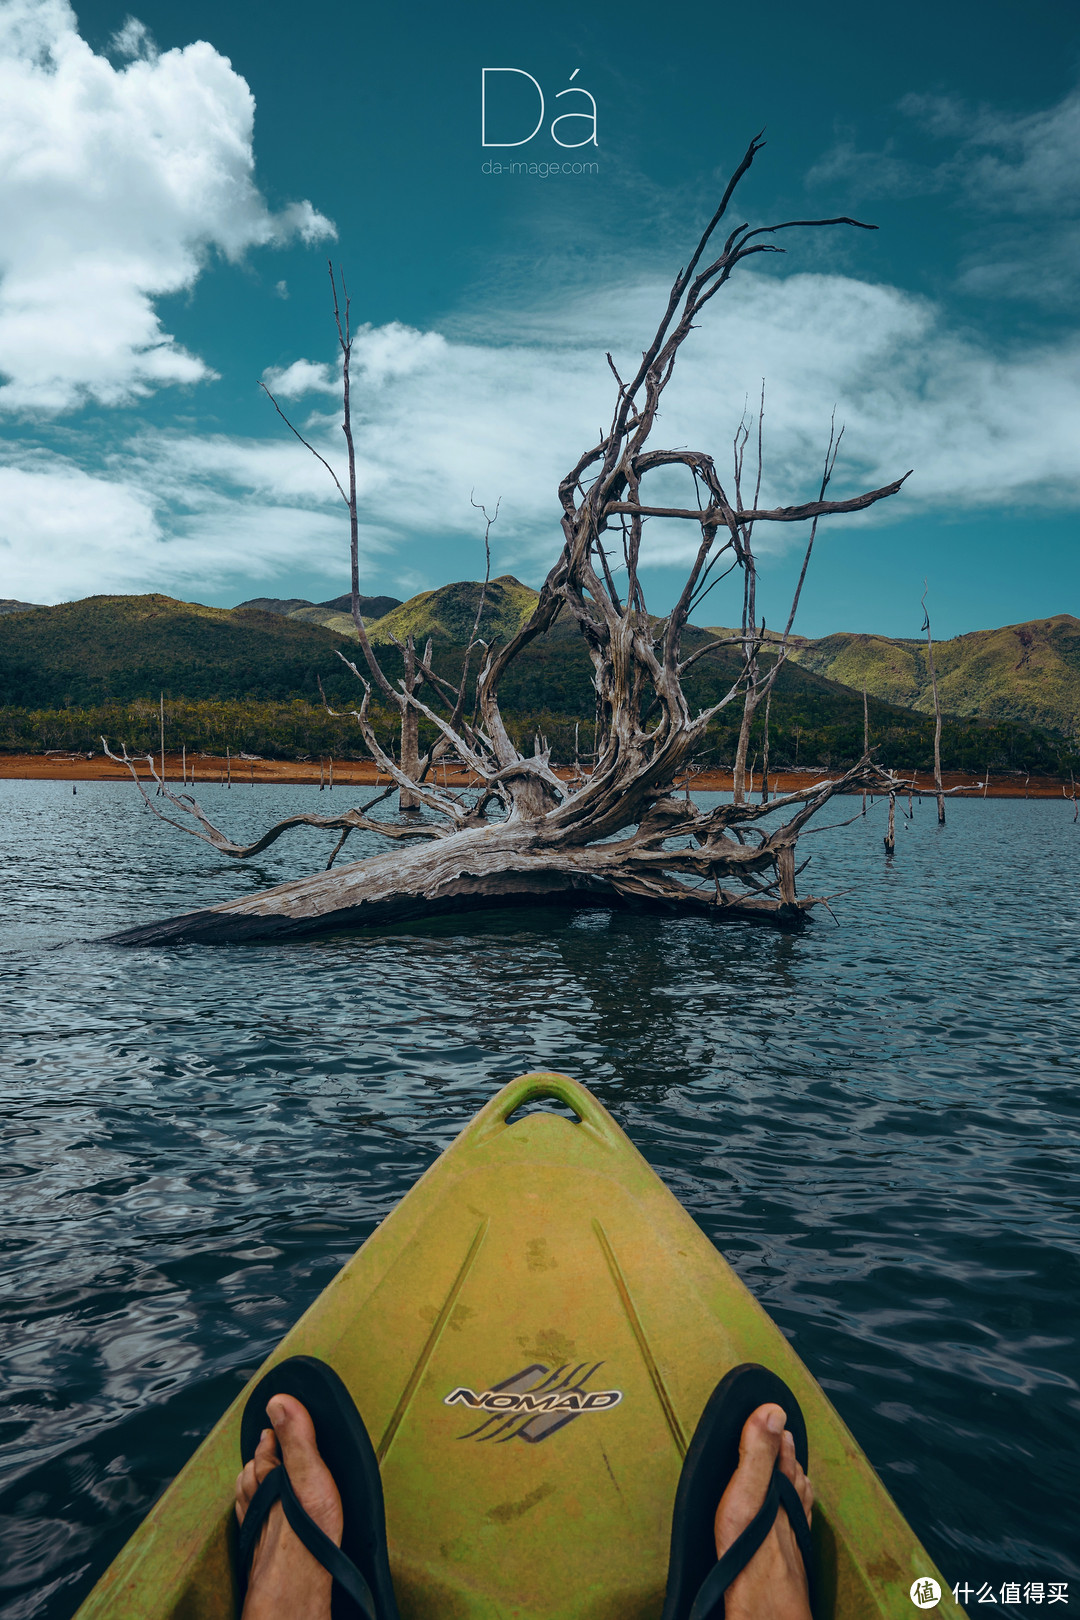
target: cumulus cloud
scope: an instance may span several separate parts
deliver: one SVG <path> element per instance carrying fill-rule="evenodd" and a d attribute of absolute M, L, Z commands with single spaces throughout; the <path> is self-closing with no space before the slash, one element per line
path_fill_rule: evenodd
<path fill-rule="evenodd" d="M 253 575 L 269 581 L 300 566 L 337 582 L 347 541 L 347 522 L 339 514 L 248 498 L 241 502 L 204 487 L 194 510 L 176 513 L 164 507 L 159 479 L 153 488 L 135 476 L 112 478 L 91 474 L 58 458 L 0 467 L 0 566 L 7 593 L 20 599 L 48 603 L 90 595 L 158 590 L 202 600 L 207 590 L 246 584 Z M 372 532 L 366 536 L 366 553 L 379 550 L 380 538 Z"/>
<path fill-rule="evenodd" d="M 264 381 L 268 389 L 278 397 L 289 400 L 301 398 L 313 392 L 323 392 L 336 393 L 339 385 L 337 375 L 328 363 L 315 363 L 302 359 L 283 369 L 268 368 L 264 373 Z"/>
<path fill-rule="evenodd" d="M 183 349 L 161 325 L 152 300 L 191 287 L 213 250 L 237 260 L 250 247 L 333 235 L 333 226 L 305 200 L 273 215 L 255 185 L 252 141 L 254 102 L 248 86 L 224 57 L 204 41 L 158 55 L 143 25 L 129 18 L 113 42 L 120 66 L 93 52 L 78 34 L 75 16 L 65 0 L 5 0 L 0 9 L 0 378 L 0 409 L 58 412 L 90 399 L 111 405 L 138 398 L 163 385 L 193 382 L 210 375 L 203 361 Z"/>

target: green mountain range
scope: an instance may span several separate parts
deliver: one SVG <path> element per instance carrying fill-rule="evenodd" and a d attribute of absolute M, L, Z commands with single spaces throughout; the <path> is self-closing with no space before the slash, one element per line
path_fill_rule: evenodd
<path fill-rule="evenodd" d="M 386 646 L 411 634 L 422 644 L 430 635 L 437 644 L 467 644 L 472 637 L 478 611 L 483 603 L 479 633 L 487 640 L 507 640 L 532 613 L 539 593 L 507 574 L 485 584 L 469 581 L 458 582 L 418 594 L 404 603 L 388 596 L 360 597 L 360 610 L 372 642 Z M 316 605 L 302 599 L 255 598 L 240 604 L 235 611 L 256 610 L 279 614 L 298 621 L 320 625 L 356 640 L 356 632 L 351 617 L 351 598 L 347 594 Z"/>
<path fill-rule="evenodd" d="M 7 614 L 0 619 L 0 704 L 32 708 L 66 708 L 151 697 L 159 691 L 196 700 L 249 696 L 271 701 L 305 695 L 318 702 L 317 674 L 322 670 L 337 688 L 345 684 L 333 666 L 342 667 L 332 651 L 343 639 L 322 627 L 247 608 L 230 610 L 176 601 L 162 594 L 138 596 L 98 596 L 71 603 Z"/>
<path fill-rule="evenodd" d="M 312 603 L 304 599 L 255 598 L 239 604 L 233 611 L 261 611 L 324 627 L 339 635 L 355 637 L 356 633 L 351 616 L 351 595 L 348 593 L 321 603 Z M 365 622 L 377 620 L 402 605 L 398 598 L 384 596 L 361 596 L 359 600 L 360 610 Z"/>
<path fill-rule="evenodd" d="M 1051 618 L 971 633 L 935 643 L 933 654 L 942 711 L 953 715 L 1012 720 L 1042 726 L 1075 738 L 1080 736 L 1080 619 L 1062 613 Z M 927 713 L 934 711 L 926 641 L 842 633 L 811 641 L 800 640 L 792 656 L 803 667 L 893 703 Z"/>
<path fill-rule="evenodd" d="M 1036 726 L 1072 739 L 1080 739 L 1080 620 L 1066 613 L 1051 618 L 966 634 L 934 643 L 934 657 L 942 712 L 951 716 Z M 476 582 L 459 582 L 420 594 L 401 604 L 387 598 L 365 598 L 363 610 L 372 641 L 382 645 L 411 633 L 419 643 L 431 636 L 437 644 L 463 644 L 471 634 L 484 589 L 480 634 L 487 640 L 506 640 L 532 613 L 538 593 L 507 574 L 482 586 Z M 793 637 L 792 662 L 830 681 L 904 709 L 933 714 L 933 701 L 925 641 L 842 632 L 822 638 Z M 293 615 L 353 635 L 347 597 L 317 606 L 305 605 Z M 550 638 L 576 637 L 576 627 L 559 622 Z M 731 634 L 715 627 L 706 634 Z"/>
<path fill-rule="evenodd" d="M 354 721 L 335 720 L 322 710 L 319 682 L 334 707 L 355 706 L 361 690 L 334 650 L 354 658 L 357 646 L 346 595 L 323 603 L 260 598 L 228 611 L 157 595 L 94 597 L 53 607 L 18 606 L 0 616 L 0 748 L 99 747 L 101 731 L 139 747 L 152 746 L 159 693 L 172 705 L 171 741 L 191 747 L 243 749 L 263 753 L 362 752 Z M 1066 772 L 1080 763 L 1064 736 L 1075 733 L 1075 664 L 1080 624 L 1064 615 L 1054 620 L 942 642 L 935 649 L 944 703 L 969 706 L 945 724 L 942 753 L 946 768 L 981 771 L 985 768 Z M 839 636 L 799 643 L 776 686 L 771 705 L 769 748 L 773 765 L 835 766 L 851 762 L 862 751 L 864 678 L 869 695 L 870 733 L 883 761 L 898 768 L 928 767 L 932 740 L 919 643 Z M 558 624 L 509 666 L 500 693 L 513 734 L 543 731 L 563 759 L 590 748 L 595 705 L 589 658 L 573 624 Z M 364 598 L 362 608 L 391 680 L 400 674 L 400 655 L 390 638 L 434 639 L 440 672 L 455 680 L 481 603 L 480 583 L 458 582 L 401 603 L 390 597 Z M 480 633 L 486 640 L 505 639 L 528 617 L 538 593 L 504 575 L 484 589 Z M 688 685 L 691 701 L 707 705 L 720 699 L 739 669 L 734 649 L 720 647 L 697 665 Z M 737 730 L 737 705 L 731 705 L 709 733 L 708 761 L 730 764 Z M 715 631 L 689 630 L 689 646 L 714 640 Z M 390 736 L 393 716 L 375 706 L 379 728 Z M 985 676 L 986 712 L 978 710 L 980 670 Z"/>

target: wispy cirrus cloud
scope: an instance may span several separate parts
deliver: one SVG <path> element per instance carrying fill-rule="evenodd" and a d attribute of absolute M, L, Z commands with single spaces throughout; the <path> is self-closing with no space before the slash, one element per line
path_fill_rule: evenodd
<path fill-rule="evenodd" d="M 1080 159 L 1080 90 L 1076 88 L 1051 107 L 1024 114 L 1012 114 L 988 107 L 972 107 L 956 96 L 909 94 L 900 104 L 903 111 L 932 135 L 957 142 L 957 155 L 942 166 L 969 199 L 989 209 L 1025 215 L 1054 213 L 1063 209 L 1074 216 L 1078 211 L 1077 170 Z"/>
<path fill-rule="evenodd" d="M 0 9 L 0 409 L 49 415 L 89 400 L 116 406 L 170 384 L 193 383 L 211 375 L 207 366 L 162 329 L 153 299 L 191 287 L 213 251 L 237 260 L 250 247 L 333 235 L 333 226 L 305 200 L 271 213 L 255 184 L 252 143 L 254 102 L 247 84 L 212 46 L 204 42 L 158 54 L 144 26 L 130 18 L 112 43 L 125 60 L 118 66 L 83 42 L 67 0 L 5 0 Z"/>
<path fill-rule="evenodd" d="M 970 104 L 955 96 L 909 94 L 898 104 L 916 132 L 948 147 L 946 154 L 933 161 L 909 156 L 906 143 L 894 137 L 881 150 L 861 149 L 852 135 L 844 137 L 809 170 L 808 185 L 841 185 L 852 200 L 944 195 L 966 210 L 975 244 L 960 266 L 958 285 L 979 294 L 1021 298 L 1058 310 L 1080 303 L 1080 186 L 1080 91 L 1077 87 L 1052 106 L 1021 114 Z"/>

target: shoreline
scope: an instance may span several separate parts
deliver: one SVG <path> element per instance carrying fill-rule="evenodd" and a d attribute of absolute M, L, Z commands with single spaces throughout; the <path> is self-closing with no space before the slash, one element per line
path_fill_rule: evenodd
<path fill-rule="evenodd" d="M 187 786 L 226 785 L 249 787 L 257 785 L 389 786 L 388 778 L 370 761 L 343 760 L 301 761 L 198 755 L 184 762 L 180 754 L 165 753 L 165 772 L 168 785 L 182 787 L 181 774 L 186 768 Z M 70 782 L 131 779 L 126 768 L 102 754 L 73 754 L 57 752 L 46 754 L 0 754 L 0 780 L 30 780 Z M 973 797 L 1070 799 L 1073 785 L 1060 778 L 1025 777 L 1019 773 L 992 773 L 984 790 L 982 779 L 962 772 L 943 772 L 943 788 L 967 790 Z M 772 794 L 791 792 L 830 775 L 829 767 L 771 772 L 769 784 Z M 707 792 L 732 792 L 732 771 L 710 770 L 692 777 L 690 787 Z M 915 792 L 923 796 L 934 794 L 932 776 L 927 772 L 911 772 Z M 464 772 L 437 772 L 439 782 L 458 787 L 468 786 L 470 779 Z M 555 772 L 565 780 L 573 774 L 568 767 L 558 767 Z M 143 756 L 140 777 L 152 781 Z M 753 793 L 760 794 L 760 771 L 755 775 Z"/>

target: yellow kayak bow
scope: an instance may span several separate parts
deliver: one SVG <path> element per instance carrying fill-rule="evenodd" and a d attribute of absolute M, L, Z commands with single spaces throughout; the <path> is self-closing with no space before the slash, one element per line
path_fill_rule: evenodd
<path fill-rule="evenodd" d="M 672 1505 L 683 1455 L 709 1393 L 732 1365 L 760 1361 L 785 1379 L 803 1406 L 809 1437 L 820 1620 L 906 1620 L 917 1612 L 908 1591 L 920 1577 L 938 1581 L 943 1595 L 933 1614 L 961 1614 L 947 1587 L 826 1396 L 767 1314 L 591 1093 L 564 1075 L 533 1073 L 509 1083 L 483 1108 L 316 1300 L 202 1444 L 83 1604 L 76 1620 L 232 1620 L 238 1611 L 231 1552 L 240 1419 L 248 1391 L 269 1366 L 293 1354 L 314 1355 L 330 1363 L 347 1383 L 374 1441 L 382 1472 L 394 1584 L 403 1620 L 658 1620 L 663 1601 Z M 539 1110 L 510 1119 L 523 1104 L 545 1096 L 569 1106 L 578 1119 Z"/>

